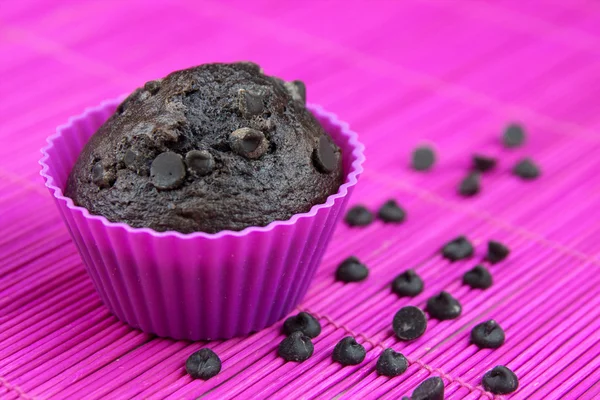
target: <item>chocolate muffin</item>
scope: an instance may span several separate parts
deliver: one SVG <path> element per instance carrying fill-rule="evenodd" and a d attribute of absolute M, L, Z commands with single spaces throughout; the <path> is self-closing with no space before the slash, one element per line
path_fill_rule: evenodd
<path fill-rule="evenodd" d="M 112 116 L 102 125 L 85 146 L 70 174 L 65 192 L 76 204 L 116 222 L 124 222 L 135 227 L 148 227 L 158 231 L 201 232 L 213 233 L 223 230 L 238 231 L 250 226 L 264 226 L 275 220 L 286 220 L 295 214 L 305 212 L 338 190 L 343 176 L 340 150 L 305 106 L 305 86 L 301 81 L 285 82 L 278 78 L 265 75 L 255 63 L 240 62 L 231 64 L 208 64 L 172 73 L 163 79 L 148 82 L 125 99 Z"/>

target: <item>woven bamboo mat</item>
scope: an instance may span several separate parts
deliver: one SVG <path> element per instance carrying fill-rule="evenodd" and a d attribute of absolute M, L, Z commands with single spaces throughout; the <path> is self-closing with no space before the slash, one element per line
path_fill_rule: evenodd
<path fill-rule="evenodd" d="M 590 399 L 600 396 L 600 245 L 600 4 L 594 0 L 402 1 L 127 1 L 63 1 L 7 0 L 0 2 L 0 386 L 0 399 L 242 398 L 400 398 L 429 376 L 443 376 L 448 399 L 494 398 L 480 386 L 483 373 L 499 363 L 510 367 L 520 378 L 520 389 L 510 399 Z M 211 61 L 241 60 L 255 60 L 269 73 L 307 82 L 309 100 L 339 114 L 358 132 L 367 149 L 367 165 L 352 202 L 375 208 L 389 198 L 396 198 L 408 212 L 408 221 L 399 227 L 376 223 L 363 230 L 340 226 L 301 308 L 317 315 L 324 331 L 315 341 L 315 355 L 303 364 L 285 363 L 276 356 L 280 324 L 249 337 L 208 343 L 223 359 L 222 373 L 207 382 L 190 380 L 182 370 L 187 355 L 207 344 L 158 339 L 131 329 L 114 319 L 96 295 L 66 230 L 38 174 L 39 149 L 54 128 L 82 110 L 180 68 Z M 461 286 L 461 277 L 476 261 L 448 263 L 436 252 L 443 243 L 461 234 L 471 237 L 482 257 L 488 239 L 500 240 L 513 249 L 509 260 L 491 268 L 496 284 L 485 292 Z M 398 343 L 389 328 L 395 311 L 407 303 L 423 307 L 426 299 L 441 290 L 447 290 L 463 303 L 463 315 L 454 321 L 431 322 L 425 335 L 413 343 Z M 474 151 L 500 157 L 498 170 L 484 177 L 482 194 L 467 200 L 456 195 L 456 184 L 464 175 Z M 506 329 L 507 341 L 499 350 L 477 350 L 467 339 L 472 326 L 493 317 Z M 334 343 L 351 334 L 369 350 L 362 365 L 342 368 L 330 360 Z M 415 299 L 399 299 L 388 290 L 394 275 L 413 267 L 426 281 L 426 291 Z M 412 361 L 406 374 L 392 379 L 376 376 L 374 364 L 382 349 L 392 346 Z M 333 280 L 334 267 L 348 255 L 358 256 L 372 269 L 364 283 L 344 285 Z M 432 172 L 421 175 L 407 168 L 410 150 L 420 143 L 434 144 L 440 160 Z M 522 121 L 529 135 L 525 146 L 510 152 L 499 145 L 501 130 L 510 121 Z M 522 182 L 510 174 L 511 165 L 526 155 L 540 163 L 544 174 L 535 182 Z"/>

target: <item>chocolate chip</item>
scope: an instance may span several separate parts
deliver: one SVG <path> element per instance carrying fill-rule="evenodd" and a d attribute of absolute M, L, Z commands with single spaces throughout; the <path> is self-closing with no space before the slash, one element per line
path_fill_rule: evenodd
<path fill-rule="evenodd" d="M 284 85 L 286 89 L 292 98 L 296 101 L 302 102 L 304 105 L 306 102 L 306 86 L 301 80 L 296 80 L 291 82 L 285 82 Z"/>
<path fill-rule="evenodd" d="M 318 336 L 321 332 L 321 326 L 318 320 L 308 313 L 304 312 L 301 312 L 296 315 L 286 319 L 283 325 L 283 334 L 289 335 L 294 332 L 301 332 L 310 338 L 314 338 Z"/>
<path fill-rule="evenodd" d="M 502 243 L 495 241 L 488 241 L 488 251 L 486 256 L 486 260 L 491 263 L 494 264 L 504 260 L 510 253 L 510 249 Z"/>
<path fill-rule="evenodd" d="M 455 239 L 449 242 L 443 247 L 442 252 L 443 257 L 451 261 L 455 261 L 464 259 L 473 256 L 474 249 L 472 245 L 465 236 L 460 236 Z"/>
<path fill-rule="evenodd" d="M 137 159 L 137 154 L 133 151 L 129 149 L 128 149 L 125 154 L 123 160 L 124 164 L 128 167 L 134 167 Z"/>
<path fill-rule="evenodd" d="M 479 193 L 480 189 L 480 175 L 474 172 L 466 176 L 460 183 L 458 189 L 459 194 L 463 196 L 469 197 Z"/>
<path fill-rule="evenodd" d="M 115 175 L 105 170 L 101 162 L 96 162 L 92 168 L 92 182 L 100 188 L 108 188 L 112 186 L 115 180 Z"/>
<path fill-rule="evenodd" d="M 540 169 L 530 158 L 526 158 L 521 160 L 517 163 L 513 169 L 513 174 L 525 180 L 532 180 L 537 178 L 540 174 Z"/>
<path fill-rule="evenodd" d="M 356 342 L 355 338 L 349 336 L 344 338 L 339 342 L 335 346 L 332 357 L 334 361 L 339 363 L 343 365 L 343 366 L 360 364 L 364 359 L 366 355 L 366 351 L 364 347 L 360 344 Z"/>
<path fill-rule="evenodd" d="M 153 95 L 157 93 L 160 89 L 162 80 L 155 80 L 153 81 L 145 82 L 144 89 L 149 92 Z"/>
<path fill-rule="evenodd" d="M 264 109 L 263 98 L 260 94 L 252 93 L 244 89 L 240 89 L 238 92 L 238 106 L 243 115 L 250 116 L 259 115 L 263 113 Z"/>
<path fill-rule="evenodd" d="M 395 351 L 391 348 L 386 348 L 380 355 L 377 361 L 376 366 L 376 370 L 378 374 L 383 376 L 394 377 L 399 375 L 403 373 L 407 370 L 408 366 L 408 362 L 406 358 L 402 354 Z"/>
<path fill-rule="evenodd" d="M 278 355 L 286 361 L 292 361 L 301 362 L 306 360 L 311 357 L 314 351 L 314 346 L 310 338 L 299 331 L 292 332 L 292 333 L 281 342 L 278 349 Z"/>
<path fill-rule="evenodd" d="M 462 313 L 462 308 L 459 302 L 447 292 L 443 291 L 441 293 L 428 299 L 426 307 L 426 310 L 431 317 L 438 320 L 448 320 L 457 318 Z"/>
<path fill-rule="evenodd" d="M 517 376 L 511 370 L 504 366 L 495 366 L 491 371 L 486 372 L 482 380 L 482 383 L 485 390 L 495 394 L 508 394 L 517 390 L 519 384 Z"/>
<path fill-rule="evenodd" d="M 318 170 L 324 173 L 329 173 L 335 170 L 337 163 L 337 158 L 332 146 L 327 138 L 322 135 L 319 140 L 318 148 L 313 151 L 312 159 L 314 163 Z"/>
<path fill-rule="evenodd" d="M 492 277 L 490 273 L 486 268 L 481 265 L 477 265 L 472 269 L 466 272 L 463 277 L 463 283 L 475 289 L 486 289 L 492 286 L 493 281 Z"/>
<path fill-rule="evenodd" d="M 444 400 L 444 384 L 443 380 L 439 377 L 435 376 L 427 379 L 420 384 L 412 393 L 412 400 Z"/>
<path fill-rule="evenodd" d="M 494 169 L 498 161 L 494 158 L 481 155 L 473 155 L 473 168 L 478 171 L 482 172 L 486 172 Z"/>
<path fill-rule="evenodd" d="M 495 349 L 500 347 L 505 342 L 505 334 L 503 330 L 497 322 L 493 320 L 489 320 L 479 324 L 474 327 L 471 332 L 471 342 L 480 348 L 488 348 Z"/>
<path fill-rule="evenodd" d="M 430 169 L 434 165 L 435 161 L 435 153 L 430 147 L 424 146 L 415 149 L 412 154 L 412 166 L 414 170 L 420 171 L 424 171 Z"/>
<path fill-rule="evenodd" d="M 186 154 L 185 158 L 185 162 L 189 171 L 191 172 L 191 174 L 198 177 L 207 175 L 211 173 L 215 165 L 213 156 L 209 152 L 205 150 L 191 150 Z"/>
<path fill-rule="evenodd" d="M 351 256 L 338 265 L 335 275 L 337 280 L 348 283 L 349 282 L 358 282 L 363 280 L 368 277 L 369 271 L 366 266 L 359 261 L 356 257 Z"/>
<path fill-rule="evenodd" d="M 230 146 L 235 153 L 249 159 L 257 159 L 267 152 L 269 145 L 267 140 L 262 132 L 250 128 L 244 127 L 236 130 L 230 134 Z"/>
<path fill-rule="evenodd" d="M 502 140 L 505 147 L 512 148 L 521 146 L 525 140 L 525 134 L 523 129 L 519 124 L 515 124 L 508 125 L 503 134 Z"/>
<path fill-rule="evenodd" d="M 222 364 L 220 358 L 210 349 L 204 348 L 189 356 L 185 364 L 186 371 L 192 378 L 206 380 L 215 376 L 220 372 Z"/>
<path fill-rule="evenodd" d="M 399 223 L 405 221 L 406 214 L 404 210 L 398 205 L 396 201 L 392 199 L 388 201 L 382 205 L 378 212 L 378 216 L 381 221 L 388 223 Z"/>
<path fill-rule="evenodd" d="M 423 291 L 424 285 L 423 280 L 418 276 L 414 270 L 409 269 L 396 277 L 392 282 L 392 291 L 401 297 L 415 297 Z"/>
<path fill-rule="evenodd" d="M 153 160 L 150 169 L 151 180 L 154 186 L 159 189 L 174 189 L 180 186 L 184 181 L 186 174 L 186 170 L 181 156 L 171 151 L 167 151 L 160 154 Z"/>
<path fill-rule="evenodd" d="M 427 327 L 427 320 L 423 311 L 417 307 L 411 306 L 405 306 L 398 311 L 394 316 L 392 326 L 394 332 L 399 339 L 406 341 L 413 340 L 423 335 Z"/>
<path fill-rule="evenodd" d="M 348 225 L 352 227 L 359 226 L 366 226 L 372 223 L 374 218 L 372 213 L 365 207 L 361 205 L 356 205 L 350 209 L 347 213 L 345 217 L 345 221 Z"/>

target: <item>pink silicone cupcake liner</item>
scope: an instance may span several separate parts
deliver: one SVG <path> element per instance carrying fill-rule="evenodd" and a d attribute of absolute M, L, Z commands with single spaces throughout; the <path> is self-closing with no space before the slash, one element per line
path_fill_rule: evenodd
<path fill-rule="evenodd" d="M 342 149 L 345 178 L 337 193 L 330 196 L 324 204 L 315 205 L 309 212 L 295 215 L 290 220 L 273 222 L 264 227 L 249 227 L 240 232 L 224 231 L 214 234 L 198 233 L 158 232 L 145 228 L 134 228 L 124 223 L 109 222 L 105 217 L 93 215 L 62 194 L 71 169 L 84 145 L 100 126 L 115 110 L 121 100 L 110 100 L 72 119 L 48 139 L 48 145 L 42 149 L 41 172 L 85 264 L 87 271 L 103 301 L 119 319 L 146 332 L 174 338 L 195 340 L 225 338 L 247 334 L 271 325 L 289 313 L 303 298 L 362 169 L 363 149 L 354 132 L 334 115 L 315 105 L 308 106 L 325 129 Z"/>

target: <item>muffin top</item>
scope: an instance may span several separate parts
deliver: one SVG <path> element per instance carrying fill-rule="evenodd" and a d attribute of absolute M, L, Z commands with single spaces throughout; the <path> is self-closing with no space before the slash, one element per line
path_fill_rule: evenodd
<path fill-rule="evenodd" d="M 157 231 L 202 232 L 213 233 L 223 230 L 238 231 L 250 226 L 264 226 L 275 220 L 285 220 L 298 213 L 306 212 L 315 204 L 323 203 L 329 195 L 337 192 L 343 176 L 340 151 L 305 105 L 305 86 L 301 81 L 287 82 L 264 74 L 256 64 L 243 62 L 228 64 L 208 64 L 174 72 L 162 79 L 148 82 L 128 96 L 86 144 L 70 174 L 65 192 L 77 205 L 87 208 L 92 214 L 101 215 L 114 222 L 124 222 L 135 227 L 148 227 Z"/>

